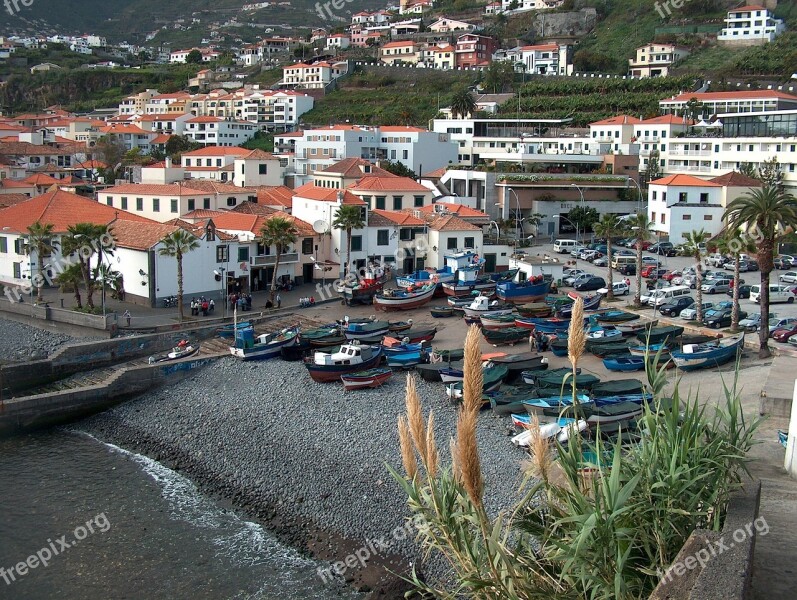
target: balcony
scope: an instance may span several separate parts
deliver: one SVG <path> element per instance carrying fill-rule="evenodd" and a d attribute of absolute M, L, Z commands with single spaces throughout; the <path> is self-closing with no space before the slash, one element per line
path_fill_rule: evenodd
<path fill-rule="evenodd" d="M 709 150 L 690 150 L 672 149 L 669 151 L 669 155 L 674 156 L 711 156 L 713 151 Z"/>
<path fill-rule="evenodd" d="M 261 255 L 252 257 L 251 262 L 252 266 L 273 266 L 276 262 L 276 255 Z M 280 264 L 287 264 L 299 262 L 299 255 L 297 251 L 293 253 L 285 253 L 280 256 Z"/>

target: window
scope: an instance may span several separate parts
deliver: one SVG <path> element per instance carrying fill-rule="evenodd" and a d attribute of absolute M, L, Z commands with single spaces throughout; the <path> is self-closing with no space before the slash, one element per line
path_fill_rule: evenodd
<path fill-rule="evenodd" d="M 260 175 L 266 175 L 267 173 L 267 164 L 261 164 L 259 165 L 258 166 L 258 170 Z"/>
<path fill-rule="evenodd" d="M 458 245 L 457 243 L 458 241 L 456 237 L 448 237 L 447 240 L 447 249 L 452 250 L 456 250 Z"/>
<path fill-rule="evenodd" d="M 376 209 L 384 210 L 386 207 L 386 197 L 382 196 L 377 196 L 376 199 Z"/>
<path fill-rule="evenodd" d="M 403 160 L 408 160 L 408 150 L 403 150 L 402 154 L 403 158 Z"/>
<path fill-rule="evenodd" d="M 239 247 L 238 250 L 238 262 L 248 262 L 249 260 L 249 247 Z"/>
<path fill-rule="evenodd" d="M 14 250 L 17 255 L 22 255 L 26 254 L 25 239 L 21 238 L 17 238 L 14 242 Z"/>
<path fill-rule="evenodd" d="M 6 237 L 0 237 L 0 253 L 6 253 L 8 252 L 8 248 L 7 239 Z"/>
<path fill-rule="evenodd" d="M 304 238 L 302 241 L 302 255 L 312 255 L 314 250 L 314 242 L 313 238 Z"/>
<path fill-rule="evenodd" d="M 188 211 L 192 211 L 195 210 L 195 200 L 193 199 L 188 199 L 187 204 Z"/>
<path fill-rule="evenodd" d="M 159 212 L 160 210 L 160 200 L 157 198 L 153 198 L 152 204 L 153 208 L 152 207 L 153 212 Z"/>
<path fill-rule="evenodd" d="M 170 204 L 170 209 L 172 213 L 178 213 L 178 200 L 176 199 L 171 199 Z"/>
<path fill-rule="evenodd" d="M 389 230 L 377 230 L 377 246 L 385 246 L 389 245 Z"/>
<path fill-rule="evenodd" d="M 712 221 L 713 219 L 713 215 L 704 215 L 704 221 Z"/>
<path fill-rule="evenodd" d="M 204 209 L 209 210 L 210 208 L 210 198 L 204 198 L 203 201 L 203 207 Z"/>
<path fill-rule="evenodd" d="M 139 211 L 143 211 L 143 198 L 136 198 L 136 210 Z"/>
<path fill-rule="evenodd" d="M 106 204 L 109 206 L 113 206 L 113 197 L 109 196 L 106 199 Z"/>
<path fill-rule="evenodd" d="M 662 225 L 666 224 L 666 217 L 665 213 L 663 213 L 659 216 L 661 217 L 660 221 Z"/>
<path fill-rule="evenodd" d="M 687 221 L 691 220 L 691 215 L 689 214 L 684 214 L 682 218 L 685 221 Z"/>
<path fill-rule="evenodd" d="M 362 235 L 353 235 L 351 238 L 351 248 L 352 252 L 357 251 L 362 251 Z"/>
<path fill-rule="evenodd" d="M 475 248 L 475 238 L 473 237 L 465 237 L 464 240 L 464 247 L 467 248 L 471 249 Z"/>
<path fill-rule="evenodd" d="M 709 199 L 709 194 L 707 193 L 701 193 L 700 196 L 700 203 L 708 203 Z"/>
<path fill-rule="evenodd" d="M 686 203 L 687 201 L 687 193 L 685 192 L 680 192 L 679 195 L 679 200 L 677 200 L 681 203 Z"/>
<path fill-rule="evenodd" d="M 229 255 L 228 252 L 228 245 L 218 245 L 216 248 L 216 263 L 227 263 Z"/>
<path fill-rule="evenodd" d="M 657 191 L 652 191 L 652 199 L 655 200 L 657 199 Z"/>
<path fill-rule="evenodd" d="M 402 196 L 393 196 L 393 210 L 401 210 L 402 208 Z"/>
<path fill-rule="evenodd" d="M 414 207 L 423 207 L 424 201 L 424 197 L 422 196 L 414 196 Z"/>
<path fill-rule="evenodd" d="M 121 209 L 123 210 L 127 210 L 128 206 L 128 198 L 126 197 L 121 197 Z"/>
<path fill-rule="evenodd" d="M 228 197 L 226 202 L 227 204 L 227 206 L 235 206 L 237 202 L 237 199 L 234 197 Z"/>
<path fill-rule="evenodd" d="M 652 212 L 651 215 L 651 219 L 655 224 L 656 218 L 656 212 Z"/>

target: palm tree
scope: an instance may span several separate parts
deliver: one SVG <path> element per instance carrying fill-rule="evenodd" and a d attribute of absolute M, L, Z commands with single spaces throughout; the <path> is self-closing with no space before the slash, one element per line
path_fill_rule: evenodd
<path fill-rule="evenodd" d="M 626 220 L 629 229 L 634 232 L 634 238 L 636 242 L 636 291 L 634 299 L 634 306 L 641 307 L 642 267 L 643 247 L 645 242 L 651 237 L 651 230 L 654 226 L 653 222 L 649 220 L 646 213 L 635 213 L 632 218 Z"/>
<path fill-rule="evenodd" d="M 628 230 L 625 222 L 619 220 L 616 214 L 606 213 L 600 219 L 593 227 L 596 235 L 606 239 L 607 251 L 607 268 L 608 272 L 607 281 L 607 299 L 611 301 L 614 297 L 613 292 L 612 252 L 612 238 L 621 236 Z"/>
<path fill-rule="evenodd" d="M 466 118 L 474 112 L 476 108 L 476 105 L 472 95 L 468 89 L 462 88 L 454 93 L 451 102 L 452 117 Z"/>
<path fill-rule="evenodd" d="M 265 222 L 259 233 L 259 240 L 265 247 L 275 246 L 276 250 L 276 257 L 270 292 L 270 299 L 273 304 L 276 292 L 278 272 L 281 256 L 290 245 L 295 243 L 298 235 L 298 231 L 292 220 L 282 217 L 274 217 Z"/>
<path fill-rule="evenodd" d="M 351 269 L 351 234 L 353 229 L 362 229 L 365 225 L 362 209 L 359 205 L 349 204 L 340 206 L 335 214 L 335 219 L 332 225 L 335 229 L 345 230 L 347 238 L 347 252 L 345 273 L 348 274 Z"/>
<path fill-rule="evenodd" d="M 760 271 L 761 293 L 760 297 L 761 317 L 759 358 L 766 358 L 771 354 L 767 344 L 769 331 L 767 325 L 769 318 L 769 285 L 770 275 L 774 267 L 774 254 L 777 242 L 781 237 L 797 226 L 797 201 L 792 195 L 774 187 L 764 187 L 752 190 L 729 203 L 723 216 L 731 229 L 739 229 L 755 240 Z"/>
<path fill-rule="evenodd" d="M 94 308 L 93 298 L 94 284 L 91 266 L 91 259 L 99 244 L 99 238 L 100 234 L 97 226 L 91 223 L 79 223 L 67 227 L 67 236 L 62 238 L 62 250 L 64 255 L 77 254 L 78 263 L 86 289 L 86 303 L 90 310 Z"/>
<path fill-rule="evenodd" d="M 68 291 L 68 287 L 73 289 L 77 308 L 82 310 L 82 302 L 80 290 L 80 285 L 83 280 L 83 275 L 81 267 L 79 264 L 69 264 L 56 278 L 56 282 L 59 284 L 61 291 Z"/>
<path fill-rule="evenodd" d="M 177 275 L 178 295 L 177 293 L 179 320 L 183 322 L 183 259 L 184 255 L 196 249 L 200 246 L 200 242 L 194 235 L 183 229 L 177 229 L 161 240 L 162 246 L 159 250 L 159 254 L 163 256 L 174 257 L 177 261 Z"/>
<path fill-rule="evenodd" d="M 684 234 L 684 249 L 687 255 L 695 259 L 696 281 L 696 308 L 697 312 L 696 317 L 697 321 L 702 323 L 703 319 L 702 298 L 702 267 L 701 258 L 703 254 L 703 249 L 702 245 L 711 235 L 702 228 L 699 230 L 695 230 Z"/>
<path fill-rule="evenodd" d="M 732 311 L 731 330 L 737 330 L 739 323 L 739 297 L 740 275 L 740 255 L 742 252 L 749 253 L 754 253 L 757 249 L 746 236 L 741 235 L 741 231 L 737 229 L 735 230 L 726 230 L 725 235 L 718 240 L 718 251 L 723 254 L 733 256 L 734 262 Z"/>
<path fill-rule="evenodd" d="M 27 227 L 28 234 L 27 239 L 28 251 L 36 251 L 38 277 L 36 285 L 37 289 L 37 303 L 43 302 L 42 290 L 43 286 L 44 258 L 54 252 L 59 247 L 59 242 L 53 239 L 53 230 L 54 226 L 51 224 L 42 224 L 39 220 Z M 33 275 L 31 272 L 31 284 L 34 285 L 33 279 Z"/>

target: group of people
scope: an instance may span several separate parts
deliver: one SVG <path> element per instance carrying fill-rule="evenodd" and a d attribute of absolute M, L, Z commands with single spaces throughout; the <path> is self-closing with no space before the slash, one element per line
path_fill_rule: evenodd
<path fill-rule="evenodd" d="M 531 334 L 529 337 L 530 351 L 544 352 L 547 351 L 550 341 L 550 337 L 540 332 L 535 330 Z"/>
<path fill-rule="evenodd" d="M 311 297 L 304 297 L 300 298 L 299 303 L 300 307 L 304 308 L 313 306 L 315 304 L 315 300 L 313 296 L 309 296 Z"/>
<path fill-rule="evenodd" d="M 240 293 L 231 293 L 228 297 L 228 301 L 230 310 L 236 309 L 240 311 L 246 311 L 251 310 L 252 304 L 252 295 L 245 292 Z"/>
<path fill-rule="evenodd" d="M 202 295 L 198 300 L 195 296 L 190 302 L 191 314 L 193 316 L 198 316 L 201 310 L 203 316 L 207 316 L 215 310 L 215 303 L 213 299 L 207 299 Z"/>

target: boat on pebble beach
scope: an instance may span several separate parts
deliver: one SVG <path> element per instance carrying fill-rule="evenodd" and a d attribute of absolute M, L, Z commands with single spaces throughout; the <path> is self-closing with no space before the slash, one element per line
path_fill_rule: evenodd
<path fill-rule="evenodd" d="M 645 368 L 645 360 L 643 357 L 631 356 L 616 356 L 616 357 L 603 358 L 603 363 L 606 368 L 611 371 L 624 372 L 628 372 L 642 370 Z"/>
<path fill-rule="evenodd" d="M 452 306 L 437 306 L 430 309 L 431 316 L 435 318 L 449 318 L 454 316 L 455 310 Z"/>
<path fill-rule="evenodd" d="M 514 309 L 514 305 L 507 305 L 499 303 L 496 299 L 491 301 L 486 295 L 479 295 L 473 299 L 471 303 L 463 307 L 464 312 L 466 317 L 474 317 L 508 315 L 512 313 Z"/>
<path fill-rule="evenodd" d="M 375 295 L 373 303 L 375 308 L 382 311 L 403 310 L 408 310 L 421 307 L 431 301 L 436 289 L 436 284 L 429 284 L 416 291 L 400 290 L 389 289 L 380 294 Z"/>
<path fill-rule="evenodd" d="M 350 343 L 343 344 L 338 352 L 332 353 L 316 351 L 311 358 L 305 359 L 304 364 L 313 380 L 320 383 L 338 381 L 341 375 L 362 371 L 378 366 L 384 356 L 381 346 L 376 347 L 372 346 L 362 345 L 355 341 Z"/>
<path fill-rule="evenodd" d="M 235 344 L 230 347 L 230 353 L 235 357 L 245 361 L 266 359 L 280 356 L 283 348 L 295 344 L 298 338 L 299 331 L 298 327 L 286 328 L 277 332 L 254 336 L 254 329 L 250 327 L 236 332 Z"/>
<path fill-rule="evenodd" d="M 345 375 L 341 375 L 340 378 L 346 391 L 367 388 L 374 388 L 381 387 L 386 381 L 392 377 L 393 371 L 389 368 L 374 368 Z"/>
<path fill-rule="evenodd" d="M 515 327 L 515 316 L 511 314 L 507 314 L 503 315 L 497 315 L 489 316 L 485 315 L 480 317 L 480 321 L 484 330 L 498 330 L 511 327 Z"/>
<path fill-rule="evenodd" d="M 369 321 L 367 322 L 347 322 L 342 328 L 342 332 L 348 340 L 362 339 L 387 334 L 390 329 L 390 323 L 386 321 Z"/>
<path fill-rule="evenodd" d="M 495 346 L 507 344 L 514 345 L 520 342 L 527 341 L 529 336 L 529 331 L 524 328 L 510 326 L 505 328 L 494 330 L 483 329 L 482 333 L 487 342 Z"/>

